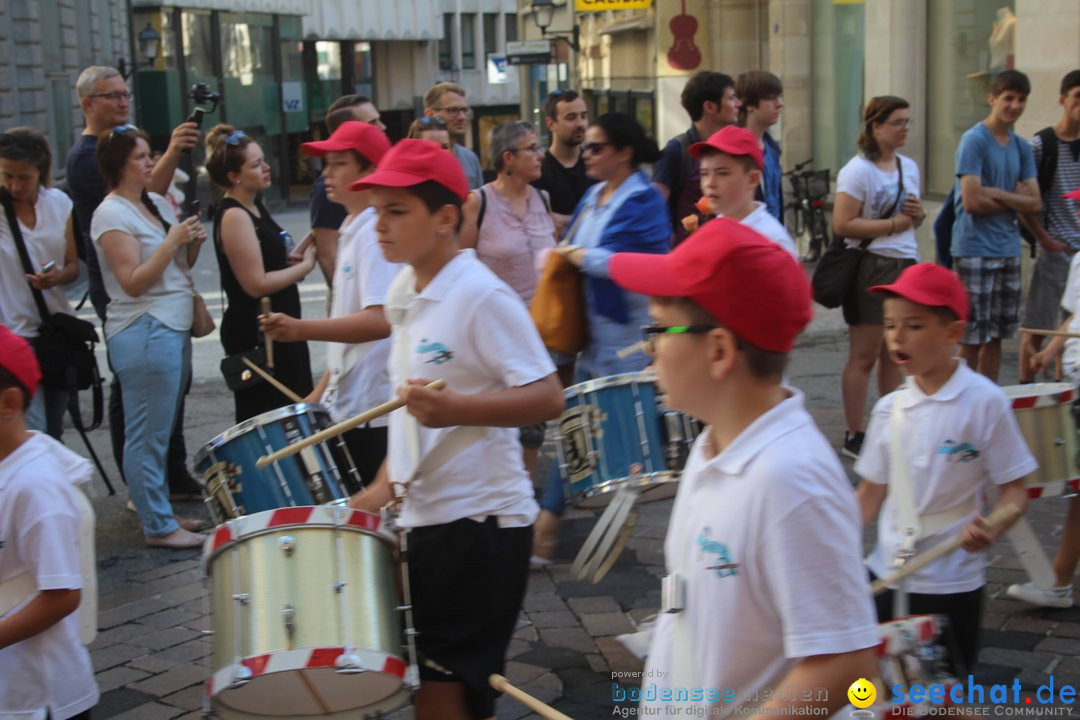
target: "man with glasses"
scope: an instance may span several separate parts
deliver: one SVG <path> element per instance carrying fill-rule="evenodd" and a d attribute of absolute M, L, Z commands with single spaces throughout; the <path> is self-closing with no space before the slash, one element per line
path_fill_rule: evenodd
<path fill-rule="evenodd" d="M 588 112 L 584 101 L 574 90 L 556 90 L 549 94 L 545 104 L 545 122 L 551 135 L 551 143 L 542 161 L 540 179 L 532 183 L 535 187 L 548 193 L 557 236 L 561 236 L 571 215 L 588 188 L 597 181 L 586 175 L 582 146 L 588 121 Z"/>
<path fill-rule="evenodd" d="M 105 290 L 96 252 L 90 238 L 90 226 L 93 213 L 107 194 L 107 189 L 99 170 L 96 155 L 99 135 L 114 127 L 129 123 L 132 95 L 124 79 L 114 67 L 92 66 L 85 69 L 77 80 L 76 91 L 84 115 L 86 127 L 69 152 L 66 163 L 68 189 L 74 203 L 75 227 L 85 245 L 90 298 L 96 313 L 103 323 L 109 298 Z M 154 167 L 148 189 L 163 196 L 167 193 L 183 152 L 196 146 L 201 135 L 195 123 L 184 122 L 174 129 L 167 149 Z M 172 500 L 197 499 L 201 498 L 201 489 L 188 472 L 186 464 L 187 455 L 183 435 L 183 404 L 181 404 L 180 417 L 175 426 L 168 453 L 168 480 Z M 123 456 L 124 436 L 124 420 L 120 387 L 114 372 L 109 401 L 109 424 L 114 457 L 119 467 Z"/>
<path fill-rule="evenodd" d="M 327 199 L 324 176 L 320 173 L 312 185 L 309 195 L 309 211 L 316 252 L 316 258 L 328 286 L 331 287 L 335 268 L 340 227 L 348 213 L 342 205 Z M 329 106 L 325 119 L 328 136 L 346 121 L 358 121 L 368 124 L 385 133 L 386 127 L 371 99 L 364 95 L 350 94 L 338 98 Z"/>
<path fill-rule="evenodd" d="M 438 116 L 445 122 L 453 143 L 453 152 L 458 159 L 465 173 L 470 191 L 484 185 L 482 170 L 478 155 L 463 144 L 471 115 L 467 102 L 464 87 L 451 83 L 438 83 L 424 95 L 424 115 L 429 116 Z"/>

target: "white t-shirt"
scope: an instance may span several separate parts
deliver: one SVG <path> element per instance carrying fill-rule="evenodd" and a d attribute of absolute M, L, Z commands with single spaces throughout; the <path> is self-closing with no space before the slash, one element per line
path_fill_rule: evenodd
<path fill-rule="evenodd" d="M 158 280 L 139 297 L 130 296 L 124 291 L 112 270 L 100 245 L 101 236 L 116 229 L 135 238 L 139 244 L 140 253 L 139 262 L 145 262 L 166 239 L 166 234 L 161 222 L 146 217 L 134 203 L 111 192 L 95 210 L 91 224 L 91 235 L 100 265 L 104 285 L 109 298 L 104 329 L 106 338 L 110 338 L 145 313 L 151 314 L 166 326 L 177 331 L 188 331 L 192 328 L 193 308 L 193 294 L 190 270 L 186 263 L 187 247 L 181 247 Z M 159 195 L 151 193 L 150 197 L 166 221 L 175 225 L 176 218 L 169 204 Z"/>
<path fill-rule="evenodd" d="M 901 388 L 876 402 L 854 471 L 861 477 L 876 484 L 890 484 L 889 449 L 892 438 L 890 419 L 894 402 L 901 402 L 904 410 L 900 440 L 908 463 L 908 472 L 918 515 L 923 516 L 946 512 L 965 504 L 975 509 L 935 533 L 926 533 L 916 546 L 917 555 L 955 536 L 982 508 L 983 495 L 990 484 L 999 485 L 1022 478 L 1039 467 L 1017 425 L 1009 399 L 995 383 L 971 370 L 962 359 L 956 359 L 956 368 L 949 380 L 933 395 L 926 396 L 909 376 Z M 985 584 L 986 553 L 970 553 L 959 548 L 908 576 L 904 587 L 909 593 L 952 594 L 975 590 Z M 888 492 L 878 517 L 878 544 L 867 560 L 868 567 L 880 578 L 888 574 L 901 539 L 894 493 Z"/>
<path fill-rule="evenodd" d="M 73 493 L 80 492 L 73 483 L 90 476 L 90 463 L 45 434 L 35 433 L 0 463 L 0 583 L 29 571 L 35 576 L 38 590 L 81 589 L 83 584 L 78 546 L 80 518 Z M 95 706 L 99 697 L 89 654 L 79 640 L 78 610 L 41 633 L 0 650 L 0 719 L 42 720 L 48 708 L 55 720 L 68 718 Z M 22 602 L 3 616 L 10 616 L 26 605 Z"/>
<path fill-rule="evenodd" d="M 0 210 L 0 322 L 16 334 L 25 338 L 37 337 L 42 320 L 34 300 L 19 253 L 9 227 L 6 213 Z M 64 267 L 66 244 L 65 230 L 72 207 L 71 199 L 61 190 L 41 187 L 35 207 L 36 221 L 34 229 L 29 229 L 20 221 L 20 229 L 34 272 L 40 272 L 43 265 L 50 260 L 55 261 L 58 271 Z M 59 312 L 73 314 L 61 285 L 41 291 L 47 308 L 52 313 Z"/>
<path fill-rule="evenodd" d="M 400 265 L 387 262 L 379 246 L 375 230 L 376 214 L 374 208 L 368 208 L 340 228 L 337 260 L 333 281 L 334 290 L 330 316 L 336 318 L 354 314 L 370 307 L 384 305 L 386 293 Z M 327 364 L 331 377 L 324 400 L 334 421 L 339 422 L 391 399 L 392 393 L 387 367 L 390 349 L 389 337 L 379 340 L 361 343 L 327 342 Z M 386 426 L 390 421 L 384 416 L 369 423 L 374 427 Z"/>
<path fill-rule="evenodd" d="M 754 210 L 739 222 L 752 228 L 773 242 L 779 245 L 797 260 L 801 262 L 794 242 L 786 228 L 770 213 L 764 203 L 756 201 Z"/>
<path fill-rule="evenodd" d="M 836 455 L 805 409 L 802 392 L 786 387 L 789 397 L 754 421 L 724 451 L 712 457 L 709 427 L 694 442 L 675 500 L 664 548 L 667 573 L 678 573 L 685 582 L 685 609 L 678 614 L 660 613 L 657 621 L 642 682 L 642 705 L 688 705 L 663 698 L 666 690 L 678 699 L 678 689 L 702 688 L 701 695 L 689 703 L 701 707 L 719 702 L 730 711 L 775 687 L 800 659 L 816 655 L 849 652 L 877 645 L 879 638 L 868 582 L 859 560 L 860 536 L 856 498 Z"/>
<path fill-rule="evenodd" d="M 1065 290 L 1061 300 L 1061 305 L 1071 316 L 1068 327 L 1068 332 L 1080 333 L 1080 319 L 1077 312 L 1080 308 L 1080 252 L 1072 256 Z M 1063 367 L 1065 372 L 1074 383 L 1080 383 L 1080 338 L 1069 338 L 1065 340 L 1063 355 Z"/>
<path fill-rule="evenodd" d="M 836 192 L 846 194 L 863 204 L 859 217 L 866 219 L 881 219 L 897 198 L 899 178 L 897 170 L 884 171 L 861 155 L 855 155 L 839 172 L 836 183 Z M 907 230 L 874 239 L 868 247 L 869 251 L 885 257 L 918 259 L 917 237 L 914 227 Z M 905 199 L 909 194 L 920 198 L 920 176 L 917 164 L 908 157 L 897 154 L 900 159 L 903 173 L 903 195 L 896 204 L 891 217 L 899 214 Z M 858 247 L 863 240 L 847 239 L 848 247 Z"/>
<path fill-rule="evenodd" d="M 449 390 L 465 394 L 496 392 L 541 380 L 556 370 L 521 299 L 469 250 L 461 250 L 418 295 L 415 290 L 415 274 L 409 266 L 397 274 L 387 295 L 385 311 L 392 327 L 389 369 L 393 388 L 410 379 L 445 379 Z M 486 428 L 483 437 L 429 472 L 422 473 L 411 482 L 399 521 L 406 528 L 446 523 L 468 517 L 497 516 L 502 527 L 531 525 L 538 511 L 531 482 L 524 468 L 518 428 Z M 390 414 L 388 468 L 391 483 L 408 482 L 423 458 L 456 428 L 430 428 L 420 425 L 404 410 Z"/>

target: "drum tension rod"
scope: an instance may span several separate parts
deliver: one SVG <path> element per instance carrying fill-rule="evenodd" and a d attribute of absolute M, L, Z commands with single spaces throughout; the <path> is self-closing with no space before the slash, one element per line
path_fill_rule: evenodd
<path fill-rule="evenodd" d="M 239 593 L 237 594 L 233 594 L 232 598 L 236 601 L 243 606 L 247 606 L 250 602 L 250 594 L 246 593 Z"/>

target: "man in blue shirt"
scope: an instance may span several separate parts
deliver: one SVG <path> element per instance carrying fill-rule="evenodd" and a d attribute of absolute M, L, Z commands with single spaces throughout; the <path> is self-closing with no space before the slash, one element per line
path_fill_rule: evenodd
<path fill-rule="evenodd" d="M 1017 330 L 1021 287 L 1020 265 L 1020 238 L 1017 213 L 1038 213 L 1042 206 L 1036 176 L 1034 157 L 1029 143 L 1015 134 L 1012 128 L 1024 111 L 1030 90 L 1028 78 L 1021 72 L 1006 69 L 991 80 L 988 102 L 990 114 L 963 134 L 956 151 L 956 173 L 959 184 L 956 200 L 951 250 L 956 270 L 969 294 L 971 308 L 961 347 L 961 355 L 972 368 L 996 382 L 1000 363 L 1001 340 L 1012 336 Z"/>
<path fill-rule="evenodd" d="M 741 104 L 739 111 L 739 124 L 753 132 L 761 144 L 764 158 L 761 181 L 755 194 L 755 200 L 763 202 L 771 215 L 783 224 L 783 207 L 782 174 L 780 159 L 780 144 L 769 134 L 768 129 L 777 123 L 783 106 L 783 90 L 780 78 L 772 73 L 761 70 L 750 70 L 739 75 L 735 86 L 735 90 Z"/>
<path fill-rule="evenodd" d="M 464 145 L 471 113 L 467 102 L 464 88 L 456 84 L 443 82 L 435 85 L 424 95 L 424 115 L 429 116 L 439 116 L 444 120 L 453 143 L 453 152 L 461 164 L 471 191 L 484 185 L 482 168 L 478 157 L 474 151 Z"/>

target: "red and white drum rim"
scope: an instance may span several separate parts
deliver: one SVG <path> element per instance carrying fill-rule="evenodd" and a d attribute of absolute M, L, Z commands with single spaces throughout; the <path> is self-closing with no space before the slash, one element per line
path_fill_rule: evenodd
<path fill-rule="evenodd" d="M 340 505 L 286 507 L 264 511 L 230 520 L 217 528 L 208 538 L 204 546 L 203 557 L 207 561 L 221 549 L 235 542 L 276 529 L 284 529 L 290 527 L 336 527 L 378 533 L 382 524 L 379 516 L 365 511 L 350 509 Z"/>
<path fill-rule="evenodd" d="M 1011 406 L 1014 411 L 1042 407 L 1047 407 L 1071 403 L 1075 396 L 1075 389 L 1070 383 L 1039 383 L 1037 384 L 1013 386 L 1003 388 L 1011 399 Z"/>
<path fill-rule="evenodd" d="M 206 682 L 206 694 L 212 698 L 229 687 L 238 676 L 246 676 L 248 681 L 267 674 L 319 669 L 338 669 L 337 660 L 346 653 L 360 661 L 358 666 L 354 663 L 350 664 L 350 669 L 378 672 L 405 680 L 407 665 L 403 659 L 394 655 L 341 646 L 334 647 L 304 648 L 266 653 L 245 658 L 215 672 Z M 240 671 L 241 666 L 248 671 Z"/>

